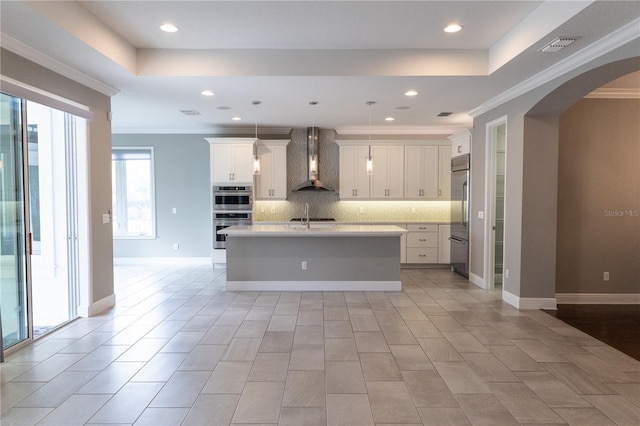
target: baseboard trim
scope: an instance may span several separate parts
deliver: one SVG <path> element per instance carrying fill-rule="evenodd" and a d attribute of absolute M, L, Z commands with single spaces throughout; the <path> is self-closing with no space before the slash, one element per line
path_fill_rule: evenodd
<path fill-rule="evenodd" d="M 133 257 L 129 258 L 113 258 L 114 265 L 211 265 L 212 261 L 210 257 Z"/>
<path fill-rule="evenodd" d="M 78 308 L 78 312 L 79 316 L 84 317 L 90 317 L 98 314 L 114 306 L 115 306 L 116 298 L 115 294 L 106 297 L 89 305 L 80 305 Z"/>
<path fill-rule="evenodd" d="M 226 281 L 226 289 L 229 291 L 402 291 L 402 286 L 401 281 Z"/>
<path fill-rule="evenodd" d="M 507 291 L 503 290 L 502 295 L 504 301 L 518 309 L 527 310 L 534 310 L 538 309 L 555 310 L 557 309 L 557 302 L 556 298 L 522 298 L 511 293 Z"/>
<path fill-rule="evenodd" d="M 640 304 L 640 294 L 610 294 L 588 293 L 556 293 L 556 299 L 558 304 Z"/>
<path fill-rule="evenodd" d="M 485 284 L 485 282 L 483 278 L 472 273 L 469 273 L 469 281 L 475 285 L 483 289 L 486 289 Z"/>

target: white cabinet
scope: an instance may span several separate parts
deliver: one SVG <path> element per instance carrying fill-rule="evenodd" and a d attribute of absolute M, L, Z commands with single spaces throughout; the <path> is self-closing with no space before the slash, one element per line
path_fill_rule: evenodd
<path fill-rule="evenodd" d="M 339 178 L 340 186 L 339 191 L 341 199 L 367 199 L 370 195 L 370 178 L 366 171 L 366 159 L 368 155 L 369 146 L 341 146 L 339 160 Z"/>
<path fill-rule="evenodd" d="M 439 165 L 438 158 L 439 152 L 439 146 L 405 146 L 404 199 L 438 199 L 439 181 L 438 173 Z"/>
<path fill-rule="evenodd" d="M 451 196 L 450 194 L 451 190 L 451 154 L 452 150 L 450 146 L 438 146 L 438 192 L 437 198 L 441 200 L 450 200 Z"/>
<path fill-rule="evenodd" d="M 404 146 L 371 146 L 371 152 L 373 159 L 373 172 L 371 176 L 371 185 L 370 192 L 371 198 L 378 199 L 402 199 L 404 196 Z"/>
<path fill-rule="evenodd" d="M 256 199 L 277 199 L 284 200 L 287 196 L 287 153 L 286 148 L 289 141 L 260 141 L 258 148 L 258 154 L 260 158 L 260 175 L 256 175 Z"/>
<path fill-rule="evenodd" d="M 438 263 L 445 264 L 450 264 L 450 241 L 451 225 L 447 225 L 440 224 L 438 227 Z"/>
<path fill-rule="evenodd" d="M 454 157 L 470 153 L 471 135 L 470 130 L 465 130 L 456 134 L 449 136 L 448 139 L 451 140 L 452 150 L 451 156 Z"/>
<path fill-rule="evenodd" d="M 210 175 L 212 184 L 230 184 L 228 183 L 251 185 L 253 184 L 253 144 L 256 139 L 240 138 L 205 138 L 210 144 Z"/>
<path fill-rule="evenodd" d="M 400 238 L 400 261 L 401 263 L 405 263 L 408 261 L 406 260 L 407 254 L 407 233 L 403 233 Z M 408 225 L 404 224 L 395 224 L 395 226 L 397 226 L 406 230 Z"/>
<path fill-rule="evenodd" d="M 406 261 L 408 263 L 438 263 L 438 224 L 408 224 Z"/>

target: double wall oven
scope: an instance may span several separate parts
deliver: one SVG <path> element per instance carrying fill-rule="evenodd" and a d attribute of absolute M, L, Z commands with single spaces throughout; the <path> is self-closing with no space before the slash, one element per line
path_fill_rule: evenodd
<path fill-rule="evenodd" d="M 213 231 L 213 249 L 226 249 L 226 235 L 222 234 L 218 234 L 218 231 L 227 227 L 235 225 L 251 225 L 252 221 L 253 195 L 251 186 L 212 186 L 212 209 Z"/>

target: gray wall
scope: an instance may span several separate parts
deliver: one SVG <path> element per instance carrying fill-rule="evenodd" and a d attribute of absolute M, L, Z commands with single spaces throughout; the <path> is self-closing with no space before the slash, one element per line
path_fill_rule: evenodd
<path fill-rule="evenodd" d="M 557 293 L 640 293 L 640 99 L 583 99 L 560 116 L 560 146 L 558 192 Z M 603 282 L 603 271 L 610 271 L 610 282 Z"/>
<path fill-rule="evenodd" d="M 89 242 L 91 256 L 89 268 L 91 293 L 90 300 L 94 302 L 113 295 L 113 250 L 111 225 L 102 223 L 102 215 L 109 212 L 111 205 L 111 127 L 106 115 L 110 110 L 110 98 L 51 71 L 4 49 L 0 53 L 0 73 L 21 82 L 79 103 L 88 106 L 93 114 L 93 119 L 89 123 L 90 144 L 88 161 L 89 179 L 89 201 L 90 205 L 89 224 L 90 231 Z"/>
<path fill-rule="evenodd" d="M 211 253 L 212 224 L 210 219 L 211 201 L 209 191 L 210 174 L 209 145 L 204 138 L 211 135 L 183 134 L 179 135 L 161 134 L 113 134 L 113 146 L 137 146 L 154 148 L 155 193 L 156 209 L 156 227 L 157 239 L 114 239 L 114 257 L 209 257 Z M 173 243 L 179 243 L 179 251 L 173 250 Z M 177 214 L 171 213 L 174 206 L 177 210 Z"/>
<path fill-rule="evenodd" d="M 510 277 L 505 279 L 503 289 L 513 295 L 525 298 L 555 298 L 555 261 L 556 218 L 552 217 L 545 221 L 544 216 L 553 215 L 557 208 L 557 181 L 553 179 L 557 172 L 558 115 L 586 94 L 607 82 L 640 68 L 636 43 L 628 43 L 597 58 L 572 71 L 493 109 L 475 118 L 472 143 L 471 244 L 470 273 L 484 280 L 484 222 L 477 219 L 477 211 L 484 210 L 485 194 L 484 186 L 486 153 L 486 124 L 503 116 L 507 116 L 505 228 L 505 269 L 509 269 Z"/>

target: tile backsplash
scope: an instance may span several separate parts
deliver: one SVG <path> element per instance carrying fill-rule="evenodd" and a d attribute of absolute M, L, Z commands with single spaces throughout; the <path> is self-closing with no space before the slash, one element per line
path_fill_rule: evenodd
<path fill-rule="evenodd" d="M 340 222 L 434 222 L 447 223 L 451 221 L 450 201 L 411 201 L 407 200 L 391 201 L 375 201 L 371 200 L 353 201 L 340 201 L 336 193 L 305 193 L 294 193 L 291 200 L 283 201 L 255 201 L 254 206 L 254 222 L 285 222 L 294 217 L 302 217 L 304 212 L 304 204 L 309 202 L 310 210 L 310 217 L 331 217 Z"/>

